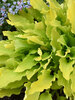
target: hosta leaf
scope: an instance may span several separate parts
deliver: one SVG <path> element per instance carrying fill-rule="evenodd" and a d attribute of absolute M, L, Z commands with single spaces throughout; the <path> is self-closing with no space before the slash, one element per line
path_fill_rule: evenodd
<path fill-rule="evenodd" d="M 38 10 L 41 11 L 44 9 L 44 10 L 48 10 L 48 7 L 43 0 L 40 0 L 40 3 L 38 0 L 34 1 L 36 0 L 30 0 L 30 4 L 34 7 L 33 8 Z"/>
<path fill-rule="evenodd" d="M 26 100 L 38 100 L 39 98 L 39 94 L 41 93 L 36 92 L 38 93 L 35 93 L 31 95 L 29 95 L 25 98 L 23 99 Z"/>
<path fill-rule="evenodd" d="M 24 85 L 24 83 L 28 81 L 26 77 L 23 77 L 21 80 L 12 82 L 8 84 L 5 88 L 6 89 L 15 89 L 20 87 Z"/>
<path fill-rule="evenodd" d="M 52 25 L 52 24 L 55 20 L 57 16 L 55 10 L 51 9 L 46 13 L 46 18 L 45 23 L 48 25 Z"/>
<path fill-rule="evenodd" d="M 25 72 L 21 73 L 17 73 L 12 70 L 9 70 L 4 68 L 0 68 L 0 89 L 5 87 L 10 83 L 21 80 L 24 75 L 25 77 Z"/>
<path fill-rule="evenodd" d="M 66 57 L 69 52 L 70 54 L 70 50 L 69 47 L 66 51 L 60 50 L 57 51 L 56 54 L 57 55 L 60 57 Z"/>
<path fill-rule="evenodd" d="M 52 100 L 51 94 L 47 92 L 46 92 L 44 93 L 43 93 L 40 95 L 39 100 Z"/>
<path fill-rule="evenodd" d="M 66 58 L 62 58 L 60 59 L 60 63 L 59 67 L 62 73 L 63 73 L 63 77 L 67 80 L 71 79 L 70 78 L 70 74 L 73 70 L 72 64 L 73 66 L 74 62 L 75 61 L 71 61 L 67 62 Z"/>
<path fill-rule="evenodd" d="M 67 96 L 71 96 L 72 92 L 71 87 L 71 81 L 69 79 L 69 81 L 65 79 L 60 71 L 58 73 L 58 85 L 60 86 L 64 86 L 64 92 L 66 95 Z"/>
<path fill-rule="evenodd" d="M 51 39 L 51 32 L 53 27 L 51 25 L 47 25 L 46 32 L 46 34 L 49 39 L 50 41 Z"/>
<path fill-rule="evenodd" d="M 0 55 L 0 65 L 7 63 L 6 62 L 9 58 L 10 57 L 6 55 L 2 55 L 1 57 Z"/>
<path fill-rule="evenodd" d="M 30 15 L 32 15 L 37 21 L 41 21 L 42 19 L 42 15 L 37 9 L 33 9 L 33 7 L 29 8 L 31 9 L 27 9 Z"/>
<path fill-rule="evenodd" d="M 21 10 L 20 9 L 19 14 L 24 17 L 32 23 L 33 21 L 34 23 L 34 18 L 31 14 L 24 11 L 25 10 Z"/>
<path fill-rule="evenodd" d="M 35 25 L 35 29 L 40 30 L 43 32 L 45 32 L 45 23 L 42 21 L 38 22 L 36 22 Z M 38 34 L 39 34 L 39 33 L 38 32 Z"/>
<path fill-rule="evenodd" d="M 35 61 L 34 62 L 34 57 L 36 56 L 31 55 L 27 55 L 19 65 L 16 69 L 15 72 L 22 72 L 28 69 L 30 69 L 35 65 L 38 63 Z"/>
<path fill-rule="evenodd" d="M 0 41 L 0 55 L 8 55 L 9 56 L 10 55 L 11 56 L 13 54 L 13 45 L 9 41 Z M 12 47 L 12 49 L 9 48 Z M 10 44 L 11 44 L 11 45 Z M 10 45 L 10 46 L 9 46 Z M 8 52 L 9 51 L 9 52 Z"/>
<path fill-rule="evenodd" d="M 50 76 L 50 71 L 48 70 L 43 70 L 42 74 L 39 76 L 37 81 L 32 83 L 31 86 L 30 91 L 29 89 L 29 94 L 32 94 L 36 92 L 41 92 L 45 89 L 51 88 L 49 87 L 52 85 L 52 81 L 56 80 L 55 79 L 55 77 L 51 75 Z M 43 83 L 44 83 L 44 84 L 43 85 Z"/>
<path fill-rule="evenodd" d="M 7 60 L 6 63 L 6 67 L 10 69 L 14 69 L 18 66 L 18 62 L 13 58 L 11 58 Z"/>
<path fill-rule="evenodd" d="M 25 85 L 26 87 L 25 96 L 24 100 L 38 100 L 39 98 L 40 93 L 38 92 L 37 92 L 33 94 L 29 94 L 29 88 L 30 90 L 31 83 L 26 83 Z"/>
<path fill-rule="evenodd" d="M 26 39 L 27 37 L 27 39 L 31 36 L 36 36 L 41 38 L 38 39 L 42 38 L 47 41 L 47 40 L 44 29 L 40 30 L 41 29 L 33 29 L 35 30 L 31 29 L 29 29 L 22 32 L 27 33 L 23 35 L 18 35 L 18 37 L 20 37 L 24 39 L 25 38 Z M 40 26 L 41 26 L 41 25 L 40 24 Z"/>
<path fill-rule="evenodd" d="M 15 49 L 16 51 L 20 50 L 21 52 L 21 49 L 25 48 L 23 49 L 28 50 L 32 48 L 34 46 L 29 44 L 28 45 L 27 40 L 17 39 L 15 40 L 14 41 L 15 45 L 14 43 Z"/>
<path fill-rule="evenodd" d="M 53 24 L 55 21 L 56 16 L 57 16 L 55 11 L 52 9 L 50 9 L 46 14 L 45 24 L 47 25 L 46 32 L 46 34 L 50 41 L 51 39 L 51 32 L 54 25 L 56 26 L 57 25 Z"/>
<path fill-rule="evenodd" d="M 50 59 L 48 59 L 47 63 L 44 64 L 43 67 L 45 70 L 51 61 L 51 57 Z"/>
<path fill-rule="evenodd" d="M 52 9 L 53 7 L 56 11 L 57 8 L 57 10 L 61 8 L 60 7 L 59 3 L 55 0 L 47 0 L 47 3 L 48 1 Z"/>
<path fill-rule="evenodd" d="M 72 82 L 71 87 L 73 92 L 75 93 L 75 69 L 74 67 L 73 72 L 71 75 L 71 80 Z"/>
<path fill-rule="evenodd" d="M 40 45 L 44 45 L 44 43 L 41 37 L 37 36 L 30 36 L 27 38 L 28 40 Z"/>
<path fill-rule="evenodd" d="M 38 49 L 38 53 L 41 57 L 42 55 L 42 51 L 39 47 Z"/>
<path fill-rule="evenodd" d="M 12 94 L 16 94 L 16 95 L 20 94 L 20 92 L 22 88 L 21 86 L 21 88 L 11 89 L 4 89 L 0 90 L 0 96 L 1 98 L 5 96 L 9 96 L 9 98 Z"/>
<path fill-rule="evenodd" d="M 55 27 L 53 30 L 52 28 L 51 37 L 51 43 L 50 43 L 52 46 L 55 52 L 55 50 L 57 50 L 61 49 L 61 47 L 60 43 L 57 42 L 59 41 L 57 41 L 60 36 Z M 58 44 L 58 45 L 57 46 L 57 44 Z"/>
<path fill-rule="evenodd" d="M 45 52 L 42 56 L 42 61 L 46 60 L 52 56 L 47 52 Z"/>
<path fill-rule="evenodd" d="M 40 55 L 37 57 L 35 57 L 35 61 L 39 61 L 42 60 L 42 51 L 39 47 L 38 50 L 38 52 L 36 52 Z"/>
<path fill-rule="evenodd" d="M 15 25 L 16 27 L 19 28 L 19 30 L 25 30 L 28 29 L 30 27 L 32 29 L 34 28 L 34 23 L 30 23 L 29 20 L 27 20 L 25 17 L 19 15 L 12 15 L 12 14 L 8 14 L 9 20 L 7 20 L 7 22 L 12 25 Z M 9 21 L 10 20 L 10 21 Z"/>
<path fill-rule="evenodd" d="M 14 36 L 18 34 L 19 36 L 20 32 L 16 31 L 17 32 L 13 31 L 14 32 L 8 31 L 3 31 L 3 35 L 8 37 L 9 40 L 15 40 L 17 38 Z"/>
<path fill-rule="evenodd" d="M 74 12 L 75 6 L 75 0 L 68 0 L 68 5 L 67 16 L 70 21 L 70 22 L 72 26 L 71 32 L 72 31 L 75 35 L 75 17 L 74 19 L 75 13 L 74 14 L 75 10 Z"/>
<path fill-rule="evenodd" d="M 66 46 L 67 44 L 64 38 L 65 35 L 61 35 L 59 39 L 57 41 L 61 44 Z"/>
<path fill-rule="evenodd" d="M 26 76 L 29 81 L 34 74 L 35 76 L 35 72 L 36 74 L 39 70 L 38 66 L 37 65 L 35 66 L 31 69 L 26 71 Z"/>

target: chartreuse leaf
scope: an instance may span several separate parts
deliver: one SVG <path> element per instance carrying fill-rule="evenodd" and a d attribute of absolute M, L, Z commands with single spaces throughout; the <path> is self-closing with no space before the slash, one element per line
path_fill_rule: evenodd
<path fill-rule="evenodd" d="M 8 37 L 9 40 L 15 40 L 17 38 L 14 36 L 21 34 L 20 32 L 16 31 L 10 32 L 12 31 L 3 31 L 3 35 Z"/>
<path fill-rule="evenodd" d="M 9 58 L 6 62 L 6 67 L 10 69 L 15 69 L 18 65 L 18 63 L 15 58 Z"/>
<path fill-rule="evenodd" d="M 13 44 L 12 44 L 8 41 L 2 41 L 4 40 L 0 41 L 0 55 L 8 55 L 9 56 L 10 54 L 10 57 L 13 53 L 14 49 Z M 12 49 L 11 50 L 11 48 L 12 48 Z M 8 51 L 9 51 L 9 52 L 8 53 Z"/>
<path fill-rule="evenodd" d="M 30 23 L 29 20 L 27 20 L 25 17 L 19 15 L 12 15 L 12 14 L 8 14 L 9 20 L 7 20 L 7 22 L 12 25 L 15 25 L 16 27 L 19 28 L 19 30 L 25 30 L 28 29 L 30 27 L 32 29 L 34 28 L 34 23 Z M 10 21 L 9 21 L 10 20 Z"/>
<path fill-rule="evenodd" d="M 39 47 L 38 49 L 38 53 L 41 57 L 42 55 L 42 51 Z"/>
<path fill-rule="evenodd" d="M 39 47 L 38 50 L 38 52 L 39 56 L 35 58 L 35 61 L 39 61 L 42 60 L 42 51 Z"/>
<path fill-rule="evenodd" d="M 38 65 L 35 65 L 34 67 L 29 70 L 26 71 L 26 76 L 29 81 L 33 75 L 37 73 L 40 69 L 39 67 L 38 69 Z"/>
<path fill-rule="evenodd" d="M 33 41 L 32 42 L 40 45 L 44 45 L 44 43 L 41 37 L 37 36 L 30 36 L 27 38 L 29 41 Z"/>
<path fill-rule="evenodd" d="M 55 18 L 57 17 L 55 10 L 51 9 L 47 12 L 46 11 L 46 16 L 45 23 L 47 26 L 46 30 L 46 34 L 49 39 L 50 41 L 51 39 L 51 32 L 54 25 L 53 23 L 55 22 Z"/>
<path fill-rule="evenodd" d="M 20 88 L 10 89 L 3 89 L 1 90 L 0 88 L 0 97 L 3 98 L 5 96 L 9 96 L 9 98 L 12 94 L 16 94 L 16 95 L 20 94 L 21 89 L 23 88 L 21 86 Z"/>
<path fill-rule="evenodd" d="M 75 0 L 68 0 L 68 4 L 67 2 L 68 8 L 67 13 L 67 17 L 69 20 L 72 26 L 71 32 L 72 31 L 75 35 L 75 17 L 74 19 L 75 13 L 74 14 L 75 10 L 74 12 L 75 8 Z"/>
<path fill-rule="evenodd" d="M 33 16 L 33 19 L 34 17 L 37 21 L 41 21 L 42 19 L 42 15 L 37 9 L 33 9 L 33 7 L 29 8 L 31 9 L 27 9 L 29 14 L 31 15 L 28 17 Z"/>
<path fill-rule="evenodd" d="M 36 56 L 31 55 L 27 55 L 19 65 L 16 69 L 15 72 L 22 72 L 28 69 L 30 69 L 35 65 L 38 63 L 35 61 L 34 62 L 34 57 Z"/>
<path fill-rule="evenodd" d="M 57 50 L 61 49 L 61 46 L 59 42 L 57 41 L 60 36 L 56 29 L 57 28 L 53 28 L 51 34 L 51 43 L 50 43 L 52 46 L 55 52 L 55 50 Z M 58 45 L 57 46 L 57 44 L 58 44 Z"/>
<path fill-rule="evenodd" d="M 38 92 L 33 93 L 35 94 L 29 94 L 29 90 L 31 85 L 31 83 L 26 83 L 25 86 L 26 87 L 25 96 L 24 100 L 38 100 L 39 98 L 40 93 Z"/>
<path fill-rule="evenodd" d="M 45 40 L 44 42 L 48 40 L 45 33 L 46 29 L 45 31 L 46 27 L 45 29 L 45 23 L 42 21 L 37 23 L 36 21 L 35 26 L 35 33 L 36 31 L 35 35 L 40 36 Z"/>
<path fill-rule="evenodd" d="M 71 75 L 71 80 L 72 82 L 71 87 L 73 92 L 75 93 L 75 68 L 73 68 L 73 73 Z"/>
<path fill-rule="evenodd" d="M 55 20 L 57 16 L 57 15 L 54 9 L 49 9 L 47 13 L 46 11 L 46 18 L 45 23 L 48 25 L 52 25 L 52 24 Z"/>
<path fill-rule="evenodd" d="M 47 52 L 45 52 L 42 56 L 42 61 L 46 60 L 52 56 Z"/>
<path fill-rule="evenodd" d="M 66 57 L 69 52 L 70 54 L 70 49 L 68 47 L 66 51 L 61 50 L 57 50 L 56 55 L 58 55 L 60 57 Z M 63 52 L 64 52 L 64 53 L 63 54 Z"/>
<path fill-rule="evenodd" d="M 51 25 L 47 25 L 46 32 L 46 34 L 49 39 L 50 41 L 51 39 L 51 32 L 53 27 Z"/>
<path fill-rule="evenodd" d="M 52 85 L 52 81 L 56 80 L 55 79 L 55 77 L 51 75 L 50 74 L 50 70 L 43 70 L 41 75 L 39 76 L 37 81 L 33 82 L 31 85 L 31 87 L 29 91 L 29 94 L 32 94 L 36 92 L 41 92 L 45 89 L 51 88 L 49 87 Z"/>
<path fill-rule="evenodd" d="M 20 50 L 24 48 L 26 50 L 27 48 L 27 50 L 31 48 L 32 47 L 34 47 L 32 45 L 28 44 L 26 40 L 19 39 L 15 39 L 17 40 L 14 40 L 14 44 L 15 48 L 16 51 Z"/>
<path fill-rule="evenodd" d="M 52 9 L 53 7 L 56 11 L 56 9 L 59 10 L 60 8 L 60 7 L 59 3 L 55 0 L 47 0 L 47 3 L 48 1 Z"/>
<path fill-rule="evenodd" d="M 40 40 L 41 38 L 42 42 L 44 41 L 45 43 L 47 41 L 47 37 L 46 37 L 44 29 L 39 30 L 41 29 L 33 29 L 35 30 L 29 29 L 31 30 L 26 30 L 24 31 L 26 34 L 15 36 L 18 37 L 25 39 L 28 39 L 34 36 L 35 37 L 36 37 Z M 41 44 L 40 42 L 39 44 Z M 40 24 L 40 26 L 41 26 L 41 25 Z M 43 39 L 42 40 L 42 38 L 43 38 Z M 36 44 L 36 41 L 35 42 Z"/>
<path fill-rule="evenodd" d="M 6 89 L 15 89 L 20 87 L 24 85 L 24 83 L 28 81 L 26 77 L 23 77 L 21 80 L 12 82 L 8 84 L 5 88 Z"/>
<path fill-rule="evenodd" d="M 49 9 L 48 13 L 47 11 L 46 14 L 46 18 L 45 22 L 48 26 L 50 23 L 52 26 L 52 22 L 54 22 L 57 16 L 57 15 L 54 9 Z"/>
<path fill-rule="evenodd" d="M 12 70 L 11 70 L 4 68 L 0 68 L 0 89 L 4 88 L 5 87 L 10 83 L 12 83 L 12 82 L 21 80 L 24 75 L 25 77 L 25 72 L 21 73 L 17 73 Z"/>
<path fill-rule="evenodd" d="M 56 12 L 61 21 L 62 23 L 62 21 L 65 22 L 66 17 L 65 19 L 64 7 L 65 3 L 64 5 L 60 5 L 57 1 L 58 0 L 47 0 L 48 3 L 49 1 L 50 8 L 54 9 Z M 65 8 L 66 8 L 66 7 L 65 6 Z"/>
<path fill-rule="evenodd" d="M 46 63 L 43 64 L 43 62 L 41 65 L 45 70 L 51 61 L 51 58 L 49 58 Z M 44 62 L 45 62 L 45 61 L 44 60 Z"/>
<path fill-rule="evenodd" d="M 71 79 L 70 78 L 70 74 L 73 70 L 73 66 L 74 62 L 73 60 L 68 62 L 66 58 L 62 58 L 59 60 L 60 64 L 59 67 L 62 73 L 63 73 L 63 77 L 67 80 Z"/>
<path fill-rule="evenodd" d="M 26 99 L 25 97 L 24 100 L 38 100 L 40 92 L 39 94 L 38 92 L 31 95 L 28 95 Z"/>
<path fill-rule="evenodd" d="M 59 39 L 57 41 L 61 44 L 67 46 L 67 44 L 64 38 L 65 36 L 66 35 L 61 35 Z"/>
<path fill-rule="evenodd" d="M 2 55 L 1 57 L 0 55 L 0 66 L 4 64 L 6 64 L 6 62 L 9 58 L 10 57 L 6 55 Z"/>
<path fill-rule="evenodd" d="M 24 31 L 25 33 L 30 33 L 30 34 L 25 34 L 25 35 L 19 35 L 19 37 L 21 37 L 21 38 L 26 39 L 31 43 L 34 43 L 39 45 L 45 45 L 43 40 L 43 36 L 41 36 L 42 34 L 40 36 L 37 36 L 37 34 L 36 33 L 39 33 L 35 31 L 33 32 L 33 30 L 29 30 L 29 31 Z M 33 34 L 31 34 L 31 31 Z M 38 34 L 39 35 L 39 34 Z"/>
<path fill-rule="evenodd" d="M 34 18 L 31 14 L 24 11 L 25 10 L 21 10 L 20 9 L 19 14 L 29 20 L 31 23 L 34 22 Z"/>
<path fill-rule="evenodd" d="M 40 0 L 40 3 L 38 0 L 34 1 L 36 0 L 30 0 L 30 4 L 34 7 L 33 8 L 38 10 L 41 11 L 44 9 L 44 10 L 48 10 L 48 7 L 43 0 Z"/>
<path fill-rule="evenodd" d="M 69 81 L 65 79 L 60 71 L 58 73 L 58 85 L 60 86 L 64 86 L 64 92 L 66 95 L 67 96 L 71 96 L 72 94 L 71 85 L 71 81 L 69 79 Z"/>
<path fill-rule="evenodd" d="M 52 100 L 51 94 L 48 92 L 44 92 L 46 93 L 42 93 L 39 98 L 39 100 Z"/>

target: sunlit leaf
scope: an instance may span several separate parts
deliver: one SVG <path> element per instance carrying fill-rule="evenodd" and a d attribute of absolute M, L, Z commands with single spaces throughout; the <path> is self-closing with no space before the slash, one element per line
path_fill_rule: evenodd
<path fill-rule="evenodd" d="M 72 84 L 71 85 L 72 90 L 75 94 L 75 69 L 74 67 L 73 72 L 71 75 Z"/>
<path fill-rule="evenodd" d="M 36 92 L 41 92 L 45 89 L 51 88 L 49 87 L 52 85 L 52 81 L 56 80 L 55 79 L 55 77 L 51 75 L 50 76 L 50 71 L 48 70 L 44 70 L 40 76 L 39 76 L 37 81 L 32 83 L 31 86 L 30 91 L 29 89 L 29 94 L 32 94 Z M 44 83 L 44 84 L 43 85 L 43 83 Z"/>
<path fill-rule="evenodd" d="M 72 26 L 71 32 L 72 31 L 75 35 L 75 17 L 74 19 L 75 13 L 74 14 L 75 10 L 74 12 L 75 7 L 74 4 L 75 6 L 75 1 L 73 0 L 68 0 L 68 5 L 67 16 Z"/>
<path fill-rule="evenodd" d="M 25 77 L 25 72 L 21 73 L 17 73 L 12 70 L 9 70 L 4 68 L 0 68 L 0 89 L 6 87 L 9 83 L 13 83 L 12 82 L 21 80 L 24 75 Z"/>
<path fill-rule="evenodd" d="M 71 81 L 66 80 L 63 76 L 61 72 L 59 70 L 58 77 L 58 85 L 63 86 L 64 86 L 64 92 L 66 95 L 67 96 L 71 96 L 72 92 L 71 87 Z"/>
<path fill-rule="evenodd" d="M 38 63 L 35 61 L 34 62 L 34 57 L 36 56 L 31 55 L 27 55 L 19 65 L 16 69 L 15 72 L 22 72 L 28 69 L 30 69 L 35 65 Z"/>
<path fill-rule="evenodd" d="M 71 79 L 70 78 L 70 74 L 73 70 L 73 66 L 72 66 L 74 63 L 74 61 L 70 61 L 68 62 L 66 58 L 62 58 L 60 59 L 60 63 L 59 67 L 62 73 L 63 73 L 63 77 L 67 80 Z"/>
<path fill-rule="evenodd" d="M 31 83 L 27 83 L 26 85 L 25 83 L 26 89 L 25 96 L 24 100 L 38 100 L 39 98 L 39 94 L 41 93 L 37 92 L 33 94 L 29 94 L 29 90 L 31 85 Z"/>

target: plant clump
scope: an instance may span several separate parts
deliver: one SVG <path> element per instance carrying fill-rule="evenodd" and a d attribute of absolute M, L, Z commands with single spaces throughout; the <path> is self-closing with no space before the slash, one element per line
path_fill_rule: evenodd
<path fill-rule="evenodd" d="M 64 1 L 61 5 L 55 0 L 45 0 L 48 2 L 48 6 L 43 0 L 34 0 L 30 0 L 31 7 L 26 9 L 26 11 L 19 11 L 19 14 L 17 15 L 8 14 L 9 20 L 6 21 L 11 25 L 16 27 L 16 31 L 10 32 L 12 31 L 4 31 L 3 34 L 8 37 L 8 40 L 4 40 L 0 41 L 0 97 L 9 96 L 13 94 L 19 94 L 23 87 L 26 87 L 24 100 L 66 100 L 71 99 L 69 100 L 75 99 L 75 23 L 74 14 L 75 5 L 74 7 L 75 1 L 73 0 L 64 0 Z"/>

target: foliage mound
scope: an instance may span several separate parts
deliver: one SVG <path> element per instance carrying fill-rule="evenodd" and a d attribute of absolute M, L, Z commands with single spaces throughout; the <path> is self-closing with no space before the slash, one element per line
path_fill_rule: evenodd
<path fill-rule="evenodd" d="M 42 0 L 34 0 L 30 0 L 30 3 L 32 7 L 27 9 L 26 11 L 21 11 L 20 10 L 19 15 L 16 15 L 8 14 L 9 20 L 6 21 L 13 26 L 13 24 L 16 28 L 16 31 L 10 32 L 12 31 L 4 31 L 4 36 L 8 36 L 8 40 L 4 40 L 0 41 L 0 97 L 6 96 L 10 96 L 13 94 L 19 94 L 22 88 L 26 88 L 25 92 L 25 96 L 24 100 L 64 100 L 69 99 L 69 98 L 74 100 L 75 94 L 75 21 L 74 17 L 75 1 L 73 0 L 65 0 L 61 5 L 55 0 L 47 0 L 47 1 L 49 5 L 48 5 Z"/>

